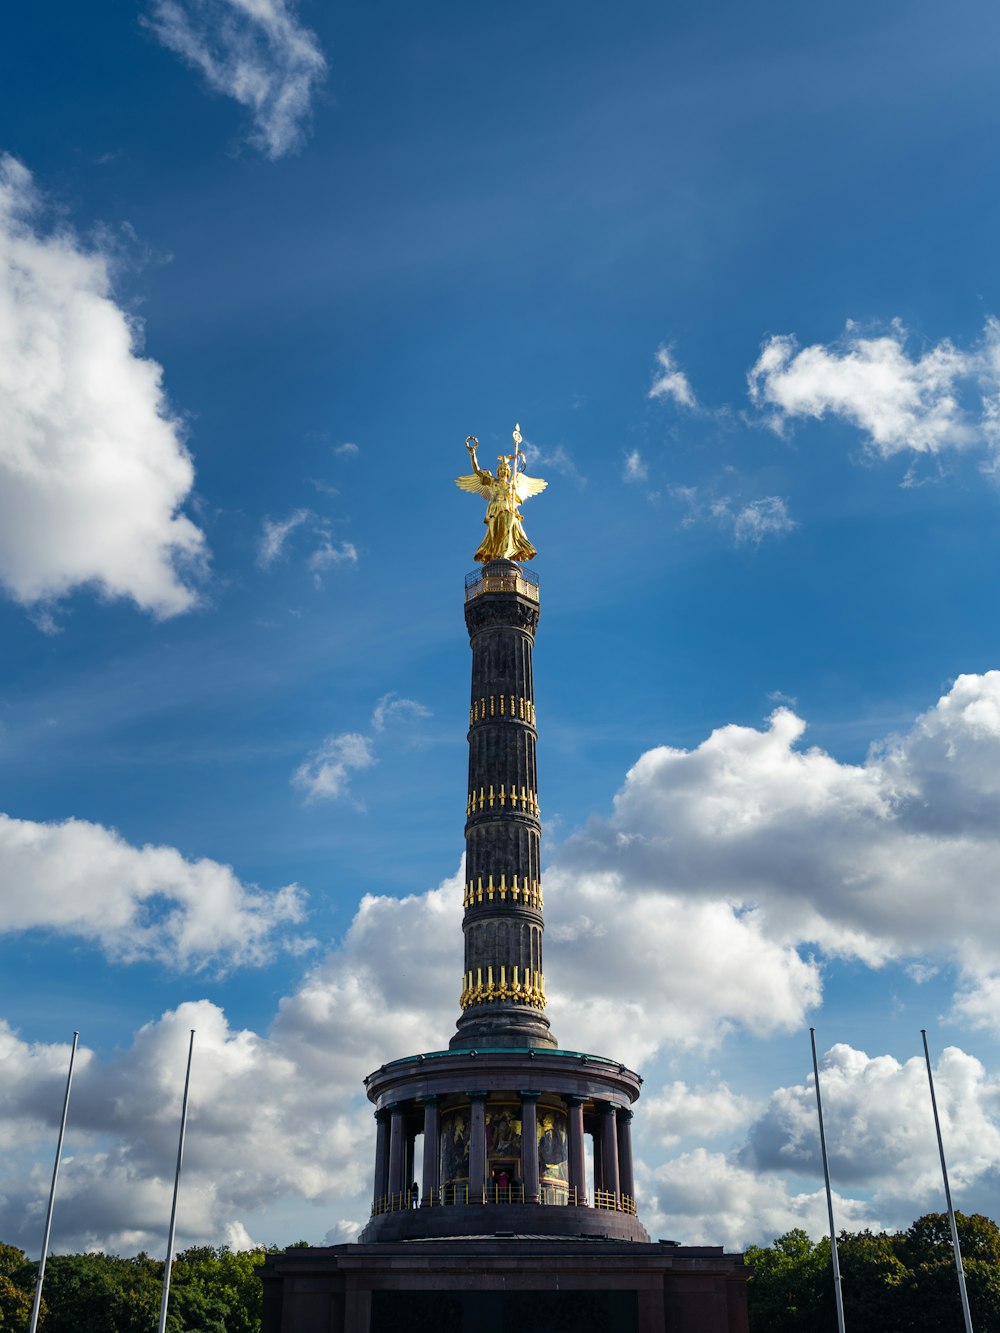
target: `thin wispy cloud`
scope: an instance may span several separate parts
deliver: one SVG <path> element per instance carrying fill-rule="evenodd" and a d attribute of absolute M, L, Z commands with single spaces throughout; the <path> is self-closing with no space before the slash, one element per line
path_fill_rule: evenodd
<path fill-rule="evenodd" d="M 358 553 L 356 547 L 350 541 L 335 542 L 329 533 L 322 533 L 319 545 L 308 558 L 307 564 L 312 573 L 317 587 L 322 587 L 322 575 L 333 566 L 358 564 Z"/>
<path fill-rule="evenodd" d="M 674 358 L 672 349 L 667 346 L 661 346 L 656 353 L 657 368 L 647 396 L 652 399 L 669 399 L 677 405 L 692 410 L 698 408 L 698 402 L 687 377 L 678 367 Z"/>
<path fill-rule="evenodd" d="M 312 512 L 304 507 L 296 510 L 285 519 L 281 520 L 264 519 L 257 549 L 257 563 L 260 568 L 267 569 L 283 555 L 286 542 L 290 534 L 312 517 Z"/>
<path fill-rule="evenodd" d="M 316 90 L 327 74 L 327 66 L 316 35 L 298 21 L 293 0 L 152 0 L 146 23 L 160 42 L 202 75 L 209 87 L 243 105 L 251 114 L 253 126 L 248 141 L 273 161 L 298 148 L 304 139 Z"/>
<path fill-rule="evenodd" d="M 338 799 L 347 793 L 351 774 L 371 766 L 377 761 L 370 740 L 360 733 L 344 733 L 327 737 L 322 743 L 292 774 L 292 784 L 304 792 L 307 805 L 322 799 Z"/>
<path fill-rule="evenodd" d="M 648 480 L 649 472 L 640 452 L 636 449 L 627 453 L 625 459 L 623 473 L 624 480 L 631 484 L 637 484 Z"/>
<path fill-rule="evenodd" d="M 319 800 L 334 800 L 350 795 L 351 775 L 372 766 L 377 762 L 376 746 L 387 733 L 403 725 L 431 716 L 430 710 L 418 701 L 389 692 L 378 699 L 370 718 L 371 736 L 355 731 L 328 736 L 292 774 L 292 784 L 304 792 L 307 805 Z"/>
<path fill-rule="evenodd" d="M 732 514 L 734 538 L 738 544 L 759 544 L 765 537 L 785 534 L 793 530 L 797 525 L 790 515 L 785 500 L 778 496 L 766 496 L 748 503 Z"/>
<path fill-rule="evenodd" d="M 346 441 L 333 449 L 334 454 L 341 457 L 351 457 L 359 455 L 361 451 L 359 446 L 355 443 L 350 441 Z"/>
<path fill-rule="evenodd" d="M 387 726 L 401 720 L 411 720 L 430 716 L 430 710 L 417 701 L 399 696 L 391 692 L 379 698 L 372 716 L 372 727 L 377 732 L 383 732 Z"/>
<path fill-rule="evenodd" d="M 685 508 L 681 526 L 690 527 L 702 524 L 713 525 L 729 533 L 736 545 L 758 545 L 766 539 L 786 535 L 799 526 L 791 516 L 786 500 L 779 496 L 763 496 L 746 502 L 729 495 L 719 495 L 709 488 L 679 485 L 670 488 L 669 494 Z"/>
<path fill-rule="evenodd" d="M 555 472 L 574 482 L 581 489 L 587 485 L 587 477 L 580 472 L 569 450 L 563 444 L 547 448 L 525 439 L 521 446 L 528 468 L 532 472 L 543 469 Z"/>

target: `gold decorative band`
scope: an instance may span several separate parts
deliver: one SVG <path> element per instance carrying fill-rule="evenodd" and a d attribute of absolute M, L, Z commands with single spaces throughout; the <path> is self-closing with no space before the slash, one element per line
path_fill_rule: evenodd
<path fill-rule="evenodd" d="M 484 981 L 484 968 L 477 968 L 474 976 L 471 970 L 464 975 L 460 1004 L 463 1009 L 478 1004 L 511 1001 L 524 1004 L 541 1009 L 545 1008 L 544 977 L 540 971 L 522 969 L 520 980 L 518 966 L 513 966 L 511 981 L 507 981 L 507 969 L 502 965 L 495 969 L 491 966 L 487 967 Z M 499 983 L 494 982 L 494 971 L 499 976 Z"/>
<path fill-rule="evenodd" d="M 518 789 L 514 784 L 507 788 L 506 784 L 501 784 L 497 790 L 492 784 L 487 788 L 481 787 L 477 793 L 473 791 L 469 793 L 466 812 L 467 818 L 486 809 L 505 808 L 509 804 L 512 809 L 531 814 L 536 818 L 540 818 L 540 810 L 536 793 L 522 786 Z"/>
<path fill-rule="evenodd" d="M 488 718 L 503 717 L 523 721 L 534 727 L 536 723 L 535 707 L 531 700 L 524 697 L 504 694 L 500 695 L 482 696 L 474 701 L 470 707 L 469 726 Z"/>
<path fill-rule="evenodd" d="M 519 878 L 515 873 L 510 884 L 507 883 L 505 874 L 501 874 L 497 883 L 492 875 L 488 876 L 485 883 L 482 877 L 478 877 L 475 883 L 471 880 L 467 881 L 463 902 L 465 909 L 484 902 L 505 901 L 509 896 L 513 902 L 540 910 L 544 907 L 540 883 L 536 880 L 529 881 L 525 879 L 519 884 Z"/>

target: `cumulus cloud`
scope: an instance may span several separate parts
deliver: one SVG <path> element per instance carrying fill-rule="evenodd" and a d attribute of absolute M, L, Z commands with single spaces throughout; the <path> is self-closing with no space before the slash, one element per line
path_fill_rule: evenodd
<path fill-rule="evenodd" d="M 282 556 L 285 544 L 291 533 L 312 517 L 311 511 L 303 507 L 292 512 L 286 519 L 276 520 L 264 519 L 257 549 L 257 563 L 260 568 L 267 569 Z"/>
<path fill-rule="evenodd" d="M 645 1137 L 667 1147 L 674 1147 L 690 1135 L 704 1141 L 726 1136 L 748 1124 L 755 1104 L 748 1098 L 733 1092 L 726 1083 L 692 1089 L 683 1081 L 677 1080 L 656 1094 L 647 1093 L 643 1100 L 643 1126 Z"/>
<path fill-rule="evenodd" d="M 829 1233 L 825 1189 L 795 1191 L 783 1178 L 755 1172 L 724 1153 L 698 1148 L 670 1160 L 647 1175 L 644 1181 L 642 1216 L 652 1235 L 683 1239 L 688 1244 L 722 1244 L 730 1250 L 740 1250 L 752 1243 L 763 1244 L 797 1226 L 817 1238 Z M 870 1204 L 834 1192 L 836 1227 L 849 1230 L 878 1229 L 887 1224 Z"/>
<path fill-rule="evenodd" d="M 184 1003 L 138 1030 L 130 1046 L 103 1061 L 81 1046 L 74 1085 L 69 1142 L 60 1182 L 57 1247 L 133 1250 L 160 1244 L 169 1207 L 181 1091 L 189 1030 L 196 1029 L 181 1222 L 185 1243 L 274 1239 L 259 1232 L 259 1218 L 284 1199 L 338 1206 L 348 1216 L 330 1222 L 336 1240 L 349 1240 L 366 1218 L 374 1150 L 374 1126 L 362 1079 L 382 1062 L 446 1043 L 458 1010 L 462 876 L 455 875 L 430 892 L 399 900 L 365 897 L 344 940 L 283 1000 L 268 1033 L 235 1029 L 217 1006 L 205 1000 Z M 45 1161 L 60 1111 L 69 1048 L 28 1044 L 0 1021 L 0 1055 L 5 1065 L 0 1091 L 0 1146 L 17 1145 L 18 1153 L 5 1154 L 0 1177 L 0 1228 L 8 1242 L 37 1246 L 47 1188 Z M 32 1166 L 27 1150 L 43 1148 L 42 1160 Z"/>
<path fill-rule="evenodd" d="M 828 345 L 816 344 L 800 349 L 791 334 L 769 337 L 747 378 L 751 402 L 769 412 L 771 425 L 780 430 L 791 418 L 837 416 L 863 431 L 872 450 L 883 457 L 906 451 L 928 454 L 978 443 L 997 444 L 1000 418 L 1000 324 L 991 317 L 978 344 L 963 351 L 946 338 L 920 355 L 908 352 L 908 331 L 896 320 L 887 333 L 867 336 L 850 321 L 841 340 Z"/>
<path fill-rule="evenodd" d="M 208 859 L 188 860 L 172 847 L 133 847 L 112 830 L 74 818 L 61 823 L 39 823 L 0 815 L 0 934 L 40 929 L 91 940 L 111 958 L 126 963 L 148 958 L 180 968 L 261 964 L 273 954 L 275 933 L 303 919 L 304 897 L 294 884 L 269 894 L 242 883 L 230 867 Z"/>
<path fill-rule="evenodd" d="M 843 764 L 818 748 L 801 749 L 805 723 L 788 708 L 776 709 L 765 729 L 726 725 L 691 751 L 662 746 L 645 753 L 629 773 L 609 820 L 594 820 L 561 850 L 560 866 L 592 876 L 608 875 L 634 895 L 644 892 L 682 897 L 689 911 L 697 900 L 740 904 L 765 939 L 779 946 L 810 944 L 876 967 L 891 959 L 947 961 L 962 968 L 965 1012 L 997 1029 L 988 1004 L 974 997 L 993 993 L 1000 947 L 1000 908 L 994 890 L 1000 840 L 1000 672 L 960 676 L 949 691 L 905 733 L 874 746 L 863 764 Z"/>
<path fill-rule="evenodd" d="M 562 1045 L 572 1049 L 593 1049 L 596 1054 L 612 1054 L 637 1066 L 650 1059 L 667 1039 L 677 1048 L 707 1048 L 738 1027 L 762 1036 L 800 1026 L 809 1008 L 819 1003 L 821 991 L 818 967 L 810 960 L 803 960 L 793 946 L 767 938 L 757 912 L 738 910 L 725 901 L 692 901 L 619 871 L 593 872 L 561 859 L 545 873 L 546 921 L 559 945 L 559 965 L 547 982 L 549 1015 Z M 593 977 L 600 975 L 601 987 L 595 992 Z"/>
<path fill-rule="evenodd" d="M 358 1090 L 338 1087 L 337 1038 L 331 1033 L 325 1061 L 318 1050 L 313 1065 L 323 1065 L 324 1080 L 317 1083 L 276 1038 L 231 1028 L 220 1008 L 204 1000 L 183 1004 L 137 1031 L 130 1047 L 103 1062 L 81 1049 L 73 1091 L 68 1148 L 60 1179 L 57 1244 L 61 1248 L 140 1249 L 161 1245 L 168 1211 L 189 1029 L 196 1029 L 180 1229 L 188 1243 L 197 1239 L 216 1244 L 221 1237 L 245 1244 L 251 1235 L 243 1220 L 280 1196 L 314 1200 L 354 1195 L 364 1187 L 371 1151 Z M 0 1033 L 7 1057 L 0 1115 L 5 1121 L 12 1102 L 36 1131 L 52 1131 L 62 1105 L 55 1074 L 36 1077 L 37 1052 L 8 1031 Z M 0 1215 L 5 1234 L 34 1249 L 40 1235 L 45 1197 L 42 1168 L 19 1170 L 15 1160 L 7 1162 Z"/>
<path fill-rule="evenodd" d="M 925 1064 L 922 1055 L 901 1062 L 888 1055 L 873 1057 L 844 1043 L 829 1049 L 821 1064 L 821 1083 L 831 1176 L 837 1187 L 869 1192 L 874 1208 L 898 1222 L 941 1207 L 942 1181 Z M 995 1195 L 1000 1156 L 1000 1080 L 988 1074 L 978 1059 L 952 1046 L 943 1051 L 933 1072 L 952 1185 L 959 1198 L 972 1187 Z M 741 1157 L 743 1164 L 758 1171 L 821 1176 L 814 1082 L 811 1073 L 804 1083 L 775 1090 L 764 1113 L 754 1122 Z"/>
<path fill-rule="evenodd" d="M 293 773 L 291 782 L 305 793 L 307 804 L 322 799 L 337 799 L 348 792 L 350 773 L 372 766 L 376 761 L 371 742 L 360 733 L 344 733 L 327 737 L 323 742 Z"/>
<path fill-rule="evenodd" d="M 687 377 L 677 366 L 671 348 L 661 345 L 656 354 L 657 369 L 654 373 L 654 379 L 647 396 L 652 399 L 669 399 L 677 405 L 693 410 L 698 406 L 697 401 Z"/>
<path fill-rule="evenodd" d="M 326 75 L 326 63 L 315 34 L 298 21 L 294 0 L 151 0 L 148 25 L 159 41 L 201 74 L 211 89 L 235 100 L 250 111 L 254 127 L 248 140 L 272 161 L 301 146 L 309 120 L 313 96 Z"/>
<path fill-rule="evenodd" d="M 87 247 L 67 230 L 45 233 L 40 226 L 42 203 L 26 167 L 8 156 L 0 158 L 0 580 L 14 599 L 28 607 L 46 603 L 87 585 L 109 598 L 130 598 L 140 607 L 164 618 L 185 611 L 197 601 L 190 580 L 205 558 L 204 534 L 178 510 L 193 488 L 194 472 L 179 423 L 165 402 L 160 365 L 139 355 L 140 326 L 113 301 L 109 254 Z"/>

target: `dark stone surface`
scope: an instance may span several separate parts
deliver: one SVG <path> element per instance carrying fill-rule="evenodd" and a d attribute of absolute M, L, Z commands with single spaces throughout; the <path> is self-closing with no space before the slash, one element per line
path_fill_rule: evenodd
<path fill-rule="evenodd" d="M 503 1232 L 556 1237 L 562 1236 L 589 1237 L 627 1242 L 649 1242 L 649 1235 L 635 1215 L 585 1206 L 516 1203 L 512 1204 L 478 1203 L 415 1208 L 373 1217 L 358 1238 L 363 1243 L 428 1239 Z"/>
<path fill-rule="evenodd" d="M 514 1234 L 293 1250 L 267 1258 L 261 1275 L 265 1290 L 263 1333 L 388 1333 L 372 1317 L 417 1293 L 424 1302 L 433 1294 L 444 1308 L 447 1297 L 493 1293 L 496 1308 L 505 1306 L 515 1294 L 528 1298 L 527 1310 L 542 1314 L 556 1294 L 594 1294 L 597 1301 L 635 1309 L 634 1333 L 748 1333 L 745 1284 L 749 1274 L 741 1257 L 715 1248 Z M 530 1295 L 540 1298 L 532 1307 Z"/>
<path fill-rule="evenodd" d="M 472 652 L 468 795 L 471 802 L 466 824 L 466 881 L 472 884 L 519 885 L 519 899 L 497 893 L 467 905 L 464 921 L 464 975 L 486 980 L 490 968 L 499 983 L 501 966 L 507 979 L 544 974 L 542 951 L 543 918 L 537 903 L 523 898 L 523 885 L 540 886 L 541 876 L 532 651 L 539 616 L 537 602 L 514 590 L 482 593 L 466 603 L 465 614 Z M 494 1001 L 467 1006 L 459 1019 L 451 1046 L 464 1050 L 477 1045 L 555 1047 L 557 1043 L 540 1008 L 513 1001 Z M 518 576 L 520 568 L 512 561 L 495 561 L 484 567 L 484 576 Z"/>

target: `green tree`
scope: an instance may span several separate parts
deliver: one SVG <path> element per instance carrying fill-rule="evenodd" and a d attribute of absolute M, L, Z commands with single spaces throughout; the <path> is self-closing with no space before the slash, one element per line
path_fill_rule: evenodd
<path fill-rule="evenodd" d="M 748 1292 L 751 1329 L 779 1333 L 795 1333 L 799 1330 L 815 1330 L 822 1303 L 820 1282 L 824 1268 L 829 1262 L 829 1252 L 814 1244 L 803 1229 L 794 1229 L 775 1239 L 773 1247 L 747 1247 L 746 1260 L 753 1270 Z"/>

